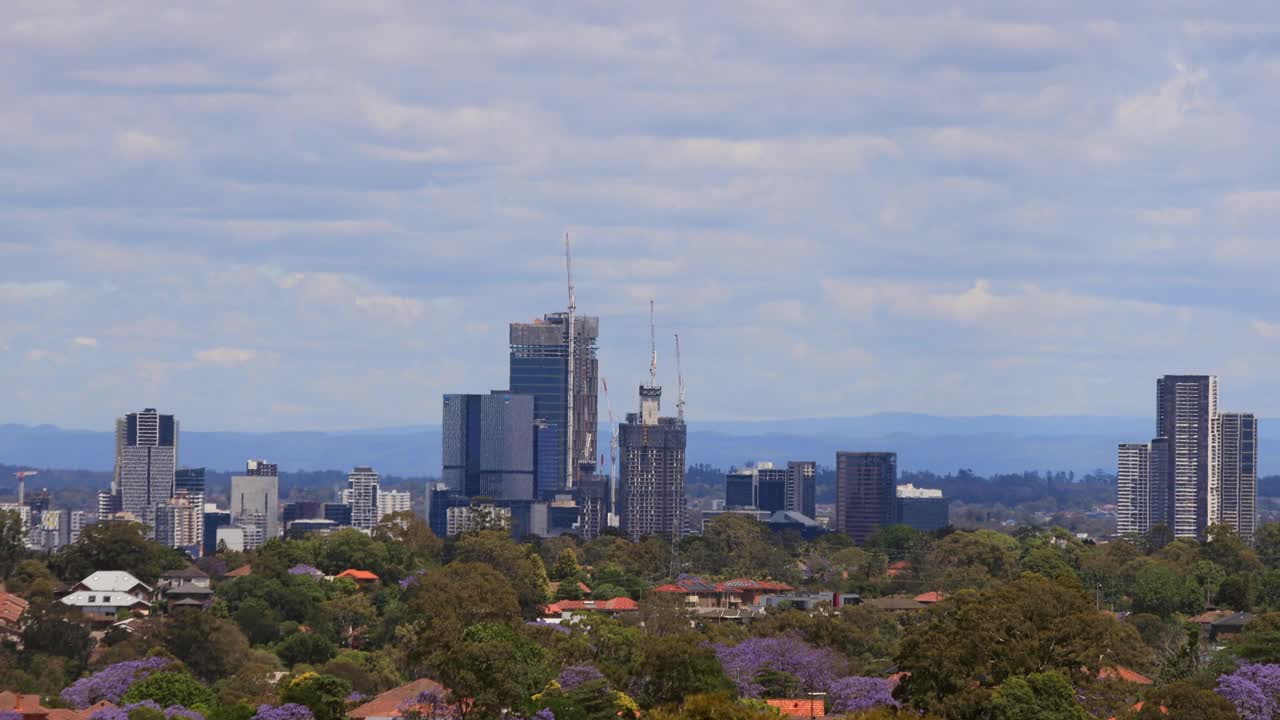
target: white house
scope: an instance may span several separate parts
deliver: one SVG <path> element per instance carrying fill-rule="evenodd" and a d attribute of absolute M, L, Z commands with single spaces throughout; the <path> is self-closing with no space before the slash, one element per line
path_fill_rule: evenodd
<path fill-rule="evenodd" d="M 107 621 L 114 620 L 119 610 L 125 609 L 144 613 L 149 611 L 154 597 L 153 589 L 129 573 L 121 571 L 98 571 L 75 584 L 69 593 L 59 600 L 65 605 L 78 608 L 86 615 L 94 619 Z"/>

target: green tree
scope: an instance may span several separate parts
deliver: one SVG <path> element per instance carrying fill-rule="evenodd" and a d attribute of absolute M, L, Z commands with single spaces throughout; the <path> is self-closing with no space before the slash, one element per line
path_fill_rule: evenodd
<path fill-rule="evenodd" d="M 1195 584 L 1194 578 L 1184 575 L 1174 567 L 1164 562 L 1154 561 L 1145 564 L 1135 577 L 1133 592 L 1133 607 L 1136 612 L 1153 614 L 1163 617 L 1169 617 L 1178 612 L 1189 613 L 1195 611 L 1202 604 L 1202 597 Z"/>
<path fill-rule="evenodd" d="M 190 563 L 184 553 L 147 540 L 144 533 L 146 527 L 138 523 L 113 522 L 91 525 L 83 529 L 77 542 L 61 548 L 52 560 L 62 579 L 77 581 L 98 570 L 123 570 L 152 585 L 164 571 L 183 568 Z"/>
<path fill-rule="evenodd" d="M 0 512 L 0 577 L 7 580 L 24 556 L 25 552 L 26 529 L 22 521 L 21 515 L 15 511 Z"/>
<path fill-rule="evenodd" d="M 1201 549 L 1202 557 L 1216 564 L 1228 575 L 1236 575 L 1256 572 L 1264 568 L 1257 555 L 1230 525 L 1224 524 L 1209 525 L 1205 532 L 1206 541 Z"/>
<path fill-rule="evenodd" d="M 372 534 L 374 539 L 383 544 L 387 549 L 390 570 L 394 567 L 394 575 L 403 576 L 414 570 L 425 568 L 439 563 L 445 543 L 433 533 L 425 520 L 412 511 L 404 511 L 384 517 L 374 529 Z"/>
<path fill-rule="evenodd" d="M 217 618 L 195 609 L 182 608 L 175 611 L 165 620 L 161 628 L 160 636 L 165 648 L 176 658 L 186 664 L 193 674 L 206 682 L 211 682 L 234 675 L 244 664 L 249 653 L 249 643 L 236 624 L 228 620 Z"/>
<path fill-rule="evenodd" d="M 40 653 L 65 658 L 70 662 L 70 671 L 77 675 L 87 664 L 95 643 L 88 628 L 80 622 L 80 618 L 60 607 L 47 606 L 38 608 L 29 608 L 23 616 L 25 623 L 22 630 L 23 646 L 27 653 Z"/>
<path fill-rule="evenodd" d="M 512 541 L 507 533 L 500 531 L 482 531 L 466 534 L 459 538 L 454 548 L 455 562 L 487 564 L 506 577 L 516 592 L 521 609 L 528 614 L 534 613 L 537 607 L 546 603 L 549 598 L 549 581 L 545 567 L 539 555 L 531 546 L 521 546 Z"/>
<path fill-rule="evenodd" d="M 1142 710 L 1127 715 L 1125 720 L 1234 720 L 1238 717 L 1232 704 L 1224 698 L 1210 690 L 1200 688 L 1189 682 L 1177 682 L 1152 690 L 1144 699 Z"/>
<path fill-rule="evenodd" d="M 1261 563 L 1269 570 L 1275 570 L 1280 569 L 1280 523 L 1271 522 L 1263 524 L 1256 532 L 1254 538 L 1254 550 Z"/>
<path fill-rule="evenodd" d="M 29 559 L 19 562 L 14 571 L 5 582 L 6 591 L 19 595 L 30 602 L 41 604 L 51 604 L 54 600 L 56 580 L 45 563 L 38 560 Z"/>
<path fill-rule="evenodd" d="M 370 571 L 381 577 L 388 574 L 388 551 L 386 545 L 355 529 L 347 528 L 333 533 L 325 538 L 316 553 L 317 567 L 329 575 L 336 575 L 348 569 L 361 569 Z"/>
<path fill-rule="evenodd" d="M 490 565 L 478 563 L 455 562 L 429 571 L 406 593 L 405 605 L 407 612 L 406 621 L 395 628 L 395 640 L 410 667 L 422 673 L 428 670 L 427 662 L 441 645 L 448 645 L 460 641 L 465 628 L 481 623 L 516 623 L 520 618 L 520 611 L 515 592 L 505 577 Z"/>
<path fill-rule="evenodd" d="M 1266 571 L 1259 576 L 1257 585 L 1256 604 L 1262 609 L 1270 611 L 1280 611 L 1280 568 Z"/>
<path fill-rule="evenodd" d="M 678 636 L 649 636 L 641 639 L 636 649 L 635 657 L 628 673 L 631 680 L 630 693 L 644 708 L 676 703 L 689 696 L 705 693 L 730 692 L 732 687 L 712 649 L 696 635 L 686 634 Z"/>
<path fill-rule="evenodd" d="M 576 581 L 582 573 L 576 550 L 571 547 L 566 547 L 561 551 L 551 572 L 551 578 L 558 581 Z"/>
<path fill-rule="evenodd" d="M 1011 578 L 1017 567 L 1017 542 L 1009 536 L 989 530 L 955 532 L 935 543 L 930 553 L 930 565 L 941 573 L 941 586 L 948 590 L 985 587 L 995 580 L 1003 580 Z"/>
<path fill-rule="evenodd" d="M 995 720 L 1091 720 L 1091 716 L 1077 701 L 1075 691 L 1066 677 L 1056 671 L 1009 678 L 993 694 L 991 704 L 991 717 Z"/>
<path fill-rule="evenodd" d="M 314 633 L 296 632 L 283 640 L 275 648 L 276 653 L 286 665 L 291 667 L 298 664 L 321 665 L 333 658 L 337 650 L 332 642 Z"/>
<path fill-rule="evenodd" d="M 213 692 L 186 673 L 165 671 L 153 674 L 133 684 L 122 698 L 123 703 L 132 704 L 147 700 L 155 701 L 161 707 L 179 705 L 189 708 L 211 709 L 215 704 L 216 698 Z"/>
<path fill-rule="evenodd" d="M 1106 666 L 1142 666 L 1149 658 L 1135 629 L 1095 610 L 1094 602 L 1079 588 L 1061 584 L 1030 573 L 1018 579 L 982 592 L 964 591 L 930 609 L 909 628 L 898 649 L 898 669 L 911 673 L 898 689 L 898 695 L 915 703 L 921 710 L 940 709 L 970 688 L 996 688 L 1009 677 L 1054 671 L 1069 675 L 1085 670 L 1094 673 Z"/>
<path fill-rule="evenodd" d="M 250 643 L 256 645 L 274 642 L 279 637 L 279 616 L 265 600 L 257 597 L 250 597 L 241 602 L 233 617 L 244 633 Z"/>
<path fill-rule="evenodd" d="M 1242 659 L 1255 663 L 1280 664 L 1280 612 L 1270 612 L 1256 617 L 1245 625 L 1244 629 L 1231 645 L 1231 650 Z"/>
<path fill-rule="evenodd" d="M 346 716 L 346 699 L 352 691 L 351 687 L 346 681 L 339 678 L 308 672 L 295 677 L 287 683 L 281 692 L 280 699 L 282 703 L 294 703 L 306 706 L 311 710 L 316 720 L 343 720 Z"/>
<path fill-rule="evenodd" d="M 468 699 L 478 717 L 498 717 L 505 708 L 519 707 L 546 685 L 553 675 L 542 648 L 509 625 L 500 623 L 480 623 L 467 629 L 459 642 L 438 646 L 430 661 L 441 683 L 451 691 L 456 700 Z"/>
<path fill-rule="evenodd" d="M 683 702 L 677 706 L 673 703 L 668 707 L 659 708 L 645 715 L 652 720 L 777 720 L 777 714 L 768 708 L 755 704 L 741 702 L 728 693 L 705 693 L 682 698 Z"/>

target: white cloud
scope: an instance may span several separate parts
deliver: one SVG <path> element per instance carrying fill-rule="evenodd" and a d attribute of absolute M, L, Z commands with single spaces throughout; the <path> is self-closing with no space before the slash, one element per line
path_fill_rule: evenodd
<path fill-rule="evenodd" d="M 258 355 L 255 350 L 230 347 L 217 347 L 194 352 L 192 357 L 196 366 L 212 366 L 228 368 L 242 366 L 254 360 Z"/>
<path fill-rule="evenodd" d="M 73 338 L 72 342 L 75 346 L 82 347 L 98 347 L 99 342 L 96 338 L 83 336 L 78 336 Z"/>
<path fill-rule="evenodd" d="M 161 136 L 137 130 L 130 130 L 117 133 L 112 140 L 112 147 L 115 154 L 123 159 L 133 162 L 143 162 L 153 160 L 163 160 L 175 158 L 183 154 L 183 146 L 181 142 Z"/>
<path fill-rule="evenodd" d="M 68 283 L 61 281 L 38 281 L 34 282 L 0 282 L 0 300 L 12 300 L 19 301 L 48 299 L 66 292 L 69 288 Z"/>

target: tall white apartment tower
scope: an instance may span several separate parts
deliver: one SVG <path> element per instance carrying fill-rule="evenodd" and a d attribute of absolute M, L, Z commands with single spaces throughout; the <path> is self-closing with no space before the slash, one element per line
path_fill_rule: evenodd
<path fill-rule="evenodd" d="M 380 476 L 370 467 L 355 467 L 348 477 L 348 487 L 343 493 L 343 502 L 351 507 L 351 526 L 358 529 L 370 530 L 376 526 L 379 520 L 379 490 Z"/>
<path fill-rule="evenodd" d="M 1151 460 L 1151 444 L 1125 443 L 1118 446 L 1116 532 L 1121 535 L 1136 534 L 1144 534 L 1151 529 L 1151 489 L 1152 485 Z"/>

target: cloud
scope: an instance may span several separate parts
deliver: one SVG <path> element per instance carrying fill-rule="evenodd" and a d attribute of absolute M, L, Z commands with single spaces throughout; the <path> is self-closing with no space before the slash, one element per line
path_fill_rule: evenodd
<path fill-rule="evenodd" d="M 181 142 L 161 136 L 137 130 L 130 130 L 117 133 L 112 140 L 112 149 L 117 156 L 132 162 L 143 162 L 151 160 L 162 160 L 175 158 L 183 154 L 183 147 Z"/>
<path fill-rule="evenodd" d="M 72 344 L 79 347 L 97 347 L 99 343 L 96 338 L 83 336 L 78 336 L 72 339 Z"/>
<path fill-rule="evenodd" d="M 35 282 L 0 282 L 0 300 L 7 300 L 20 301 L 48 299 L 66 292 L 69 288 L 69 284 L 63 281 L 39 281 Z"/>
<path fill-rule="evenodd" d="M 255 350 L 229 347 L 217 347 L 204 350 L 196 351 L 192 356 L 195 366 L 210 366 L 228 368 L 243 366 L 256 358 L 258 354 Z"/>

